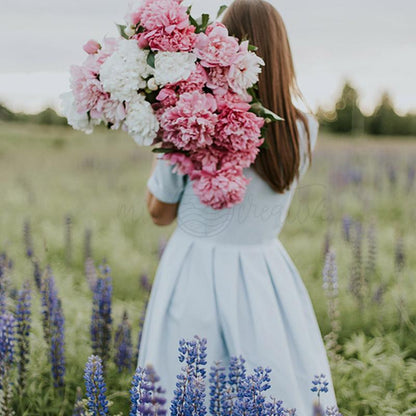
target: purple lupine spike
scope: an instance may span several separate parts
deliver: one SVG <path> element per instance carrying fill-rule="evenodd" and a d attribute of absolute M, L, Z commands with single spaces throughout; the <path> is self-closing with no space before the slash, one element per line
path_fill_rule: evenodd
<path fill-rule="evenodd" d="M 39 291 L 41 290 L 42 272 L 38 261 L 33 259 L 32 258 L 33 270 L 33 275 L 36 286 Z"/>
<path fill-rule="evenodd" d="M 179 361 L 185 364 L 182 368 L 181 372 L 177 377 L 177 381 L 173 399 L 170 408 L 172 416 L 178 416 L 186 414 L 193 415 L 197 415 L 194 409 L 191 405 L 191 399 L 196 400 L 202 400 L 202 396 L 206 393 L 202 393 L 202 383 L 205 387 L 204 381 L 206 372 L 204 367 L 206 364 L 206 358 L 207 340 L 194 335 L 194 339 L 187 341 L 183 339 L 179 341 Z M 206 411 L 205 406 L 197 407 L 202 415 Z"/>
<path fill-rule="evenodd" d="M 23 228 L 23 233 L 25 248 L 26 255 L 28 258 L 32 258 L 34 254 L 33 243 L 31 229 L 31 225 L 29 220 L 25 220 Z"/>
<path fill-rule="evenodd" d="M 48 265 L 46 277 L 42 279 L 41 290 L 42 316 L 42 321 L 44 332 L 44 337 L 50 349 L 50 360 L 53 379 L 55 387 L 64 387 L 65 364 L 64 343 L 65 345 L 64 332 L 64 324 L 65 322 L 61 302 L 58 295 L 53 274 L 51 269 Z"/>
<path fill-rule="evenodd" d="M 404 268 L 405 267 L 406 259 L 404 247 L 404 240 L 402 235 L 398 235 L 396 242 L 395 251 L 395 268 L 397 272 L 401 272 Z"/>
<path fill-rule="evenodd" d="M 338 407 L 336 406 L 330 406 L 332 407 L 327 406 L 325 410 L 325 416 L 342 416 L 342 415 L 339 411 Z"/>
<path fill-rule="evenodd" d="M 88 258 L 92 258 L 92 249 L 91 245 L 92 235 L 92 230 L 88 228 L 85 230 L 84 239 L 84 260 L 87 260 Z"/>
<path fill-rule="evenodd" d="M 338 277 L 335 252 L 333 250 L 329 250 L 326 256 L 325 263 L 323 270 L 323 287 L 325 291 L 328 298 L 333 298 L 338 296 Z"/>
<path fill-rule="evenodd" d="M 6 313 L 7 294 L 9 286 L 9 275 L 11 267 L 10 266 L 10 260 L 7 256 L 5 252 L 0 255 L 0 314 Z"/>
<path fill-rule="evenodd" d="M 395 187 L 397 183 L 397 172 L 395 166 L 391 165 L 388 168 L 388 176 L 391 188 L 395 188 Z"/>
<path fill-rule="evenodd" d="M 367 280 L 369 280 L 369 277 L 375 272 L 376 268 L 376 260 L 377 252 L 376 235 L 375 224 L 372 222 L 369 227 L 368 232 L 368 253 L 367 262 L 366 266 Z"/>
<path fill-rule="evenodd" d="M 18 369 L 18 383 L 20 390 L 25 387 L 26 380 L 27 364 L 29 363 L 30 343 L 31 315 L 31 289 L 30 284 L 27 280 L 23 285 L 23 289 L 19 291 L 16 310 L 17 332 Z"/>
<path fill-rule="evenodd" d="M 101 275 L 97 280 L 94 290 L 93 299 L 92 317 L 90 327 L 92 346 L 94 354 L 102 357 L 104 369 L 106 363 L 110 357 L 112 334 L 112 281 L 110 273 L 111 271 L 108 265 L 101 265 L 100 270 Z"/>
<path fill-rule="evenodd" d="M 85 406 L 83 400 L 83 396 L 82 391 L 80 387 L 77 387 L 77 389 L 75 401 L 72 416 L 87 416 Z"/>
<path fill-rule="evenodd" d="M 99 356 L 92 355 L 89 358 L 85 368 L 84 377 L 86 389 L 88 411 L 95 416 L 104 416 L 109 414 L 108 403 L 106 396 L 107 388 L 104 379 L 102 362 Z"/>
<path fill-rule="evenodd" d="M 291 409 L 289 410 L 284 407 L 283 406 L 283 401 L 272 398 L 272 400 L 266 403 L 265 404 L 265 409 L 264 416 L 285 416 L 290 415 L 288 414 L 295 415 L 296 413 L 296 409 Z"/>
<path fill-rule="evenodd" d="M 67 264 L 70 265 L 72 261 L 72 218 L 69 214 L 65 216 L 65 256 Z"/>
<path fill-rule="evenodd" d="M 326 378 L 325 374 L 321 373 L 320 375 L 315 375 L 313 380 L 312 381 L 313 388 L 312 386 L 311 390 L 313 392 L 317 392 L 318 404 L 320 404 L 320 397 L 321 393 L 325 393 L 328 392 L 328 385 L 329 383 Z"/>
<path fill-rule="evenodd" d="M 152 284 L 147 273 L 142 273 L 139 278 L 140 286 L 141 288 L 146 294 L 151 292 Z"/>
<path fill-rule="evenodd" d="M 166 400 L 164 396 L 165 390 L 158 384 L 160 380 L 153 367 L 149 365 L 145 368 L 138 367 L 132 381 L 132 386 L 130 391 L 131 397 L 131 405 L 130 416 L 158 415 L 162 416 L 168 414 L 165 408 Z"/>
<path fill-rule="evenodd" d="M 325 235 L 324 245 L 323 250 L 324 258 L 325 258 L 327 254 L 330 249 L 331 243 L 331 236 L 329 232 L 328 231 Z"/>
<path fill-rule="evenodd" d="M 343 230 L 343 235 L 344 239 L 346 242 L 350 242 L 351 240 L 351 234 L 352 220 L 351 216 L 347 215 L 345 215 L 342 220 Z"/>
<path fill-rule="evenodd" d="M 0 414 L 5 415 L 13 415 L 14 413 L 12 409 L 13 391 L 13 387 L 10 376 L 15 357 L 15 332 L 16 322 L 14 316 L 9 313 L 5 313 L 0 316 L 0 388 L 2 391 L 2 396 L 0 402 Z"/>
<path fill-rule="evenodd" d="M 114 359 L 120 373 L 124 370 L 131 370 L 133 363 L 133 351 L 131 333 L 131 327 L 128 318 L 127 310 L 123 315 L 122 321 L 119 325 L 116 331 L 115 336 L 115 355 Z"/>
<path fill-rule="evenodd" d="M 226 380 L 225 367 L 219 362 L 215 362 L 211 368 L 209 381 L 210 399 L 210 414 L 213 415 L 222 416 L 227 413 L 223 409 L 224 399 L 224 395 L 226 391 Z"/>
<path fill-rule="evenodd" d="M 258 367 L 254 369 L 253 373 L 247 376 L 241 380 L 237 398 L 234 405 L 234 411 L 236 416 L 255 415 L 262 415 L 266 412 L 265 407 L 266 400 L 264 394 L 271 386 L 270 383 L 271 379 L 270 378 L 271 368 L 266 368 Z"/>
<path fill-rule="evenodd" d="M 351 273 L 349 289 L 358 301 L 360 308 L 364 307 L 363 306 L 363 290 L 365 285 L 364 276 L 362 268 L 362 249 L 363 229 L 363 225 L 358 221 L 354 223 L 354 237 L 352 242 L 353 262 L 351 269 Z"/>

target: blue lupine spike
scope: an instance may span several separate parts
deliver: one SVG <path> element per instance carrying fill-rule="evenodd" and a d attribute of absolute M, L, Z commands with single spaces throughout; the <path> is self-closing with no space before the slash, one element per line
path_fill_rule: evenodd
<path fill-rule="evenodd" d="M 88 411 L 95 416 L 104 416 L 109 414 L 108 403 L 106 396 L 106 385 L 104 380 L 102 362 L 99 356 L 92 355 L 89 358 L 85 368 L 84 376 L 88 406 Z"/>
<path fill-rule="evenodd" d="M 127 311 L 124 311 L 123 318 L 121 324 L 119 325 L 115 334 L 115 355 L 114 359 L 120 373 L 124 369 L 129 370 L 132 368 L 133 360 L 133 351 L 131 335 L 131 327 L 128 318 Z"/>
<path fill-rule="evenodd" d="M 31 289 L 30 284 L 27 280 L 23 285 L 23 289 L 19 291 L 16 310 L 17 330 L 18 367 L 18 372 L 19 388 L 24 388 L 26 381 L 26 377 L 27 365 L 29 361 L 30 343 L 31 315 Z"/>
<path fill-rule="evenodd" d="M 325 410 L 325 416 L 342 416 L 342 415 L 339 411 L 338 407 L 336 406 L 330 406 L 332 407 L 327 406 Z"/>
<path fill-rule="evenodd" d="M 226 379 L 225 368 L 220 362 L 216 362 L 211 368 L 210 376 L 209 380 L 210 398 L 210 414 L 213 415 L 222 416 L 228 412 L 223 410 L 224 399 L 224 395 L 226 391 Z"/>

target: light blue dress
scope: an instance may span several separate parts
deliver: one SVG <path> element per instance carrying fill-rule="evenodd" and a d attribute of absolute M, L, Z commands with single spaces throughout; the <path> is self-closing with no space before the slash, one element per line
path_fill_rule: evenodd
<path fill-rule="evenodd" d="M 181 338 L 190 339 L 196 334 L 207 339 L 209 367 L 214 361 L 221 360 L 227 365 L 230 356 L 242 355 L 246 360 L 248 371 L 260 365 L 271 368 L 272 388 L 265 393 L 284 402 L 286 408 L 296 408 L 298 416 L 312 415 L 312 405 L 317 394 L 310 391 L 314 375 L 325 373 L 329 382 L 329 392 L 321 395 L 322 405 L 337 405 L 326 352 L 310 298 L 297 269 L 277 236 L 284 224 L 297 184 L 296 180 L 284 194 L 275 193 L 251 167 L 245 169 L 245 175 L 251 179 L 243 202 L 229 209 L 215 210 L 202 204 L 194 193 L 187 176 L 172 172 L 172 167 L 164 160 L 160 159 L 147 183 L 149 190 L 159 200 L 168 203 L 179 202 L 177 226 L 170 238 L 161 258 L 155 277 L 144 324 L 138 360 L 138 366 L 152 364 L 159 375 L 170 403 L 181 364 L 177 360 L 178 343 Z M 297 122 L 300 135 L 301 159 L 300 175 L 304 174 L 308 166 L 306 155 L 306 135 L 302 122 Z M 319 124 L 308 114 L 312 149 L 316 142 Z"/>

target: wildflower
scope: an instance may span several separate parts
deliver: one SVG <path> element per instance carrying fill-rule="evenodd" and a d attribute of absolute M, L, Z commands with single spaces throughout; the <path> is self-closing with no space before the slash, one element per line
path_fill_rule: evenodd
<path fill-rule="evenodd" d="M 103 369 L 100 357 L 93 355 L 89 357 L 89 358 L 85 368 L 84 376 L 88 406 L 88 410 L 92 415 L 99 416 L 109 415 L 108 404 L 106 396 L 106 387 L 103 375 Z"/>
<path fill-rule="evenodd" d="M 26 255 L 28 258 L 32 258 L 33 254 L 34 254 L 33 245 L 30 222 L 27 219 L 24 223 L 24 228 L 23 230 L 25 247 Z"/>
<path fill-rule="evenodd" d="M 30 343 L 29 337 L 31 326 L 31 290 L 29 282 L 25 282 L 23 289 L 19 291 L 18 296 L 16 312 L 17 328 L 16 327 L 17 339 L 18 361 L 19 385 L 23 390 L 26 380 L 27 365 L 29 361 Z"/>
<path fill-rule="evenodd" d="M 131 392 L 131 407 L 130 416 L 145 415 L 166 415 L 167 413 L 164 407 L 166 400 L 163 396 L 165 391 L 162 387 L 157 385 L 160 380 L 153 368 L 154 367 L 148 366 L 145 368 L 138 367 L 133 378 Z"/>
<path fill-rule="evenodd" d="M 121 324 L 119 325 L 115 334 L 115 362 L 120 372 L 124 369 L 129 370 L 131 369 L 133 360 L 133 352 L 131 334 L 131 327 L 128 318 L 127 312 L 125 310 Z"/>
<path fill-rule="evenodd" d="M 321 393 L 328 392 L 328 386 L 329 382 L 326 380 L 326 376 L 323 374 L 319 374 L 321 375 L 315 375 L 313 380 L 312 381 L 313 386 L 311 389 L 312 392 L 317 392 L 318 402 L 319 404 L 320 395 Z"/>

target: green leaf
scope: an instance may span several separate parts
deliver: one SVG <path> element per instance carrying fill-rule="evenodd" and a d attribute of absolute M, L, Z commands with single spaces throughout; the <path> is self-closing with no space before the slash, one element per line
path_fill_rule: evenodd
<path fill-rule="evenodd" d="M 147 57 L 147 63 L 150 67 L 155 68 L 155 53 L 151 51 L 150 51 Z"/>
<path fill-rule="evenodd" d="M 256 102 L 251 105 L 251 110 L 256 114 L 261 117 L 265 118 L 268 123 L 276 121 L 283 121 L 285 120 L 270 110 L 266 108 L 259 102 Z"/>
<path fill-rule="evenodd" d="M 116 24 L 117 27 L 119 31 L 121 36 L 126 39 L 130 39 L 129 38 L 126 34 L 125 32 L 126 26 L 126 25 Z"/>
<path fill-rule="evenodd" d="M 258 49 L 258 47 L 253 45 L 248 44 L 250 45 L 248 45 L 248 50 L 251 51 L 257 51 Z"/>
<path fill-rule="evenodd" d="M 192 26 L 193 24 L 194 28 L 195 26 L 197 30 L 199 29 L 199 25 L 197 21 L 190 15 L 189 14 L 189 19 Z"/>
<path fill-rule="evenodd" d="M 202 14 L 201 23 L 201 24 L 200 30 L 204 32 L 207 27 L 208 26 L 210 17 L 209 14 Z"/>
<path fill-rule="evenodd" d="M 218 19 L 225 11 L 228 7 L 227 5 L 223 5 L 219 8 L 216 18 Z"/>
<path fill-rule="evenodd" d="M 186 13 L 190 16 L 192 9 L 192 5 L 190 5 L 187 9 Z"/>

